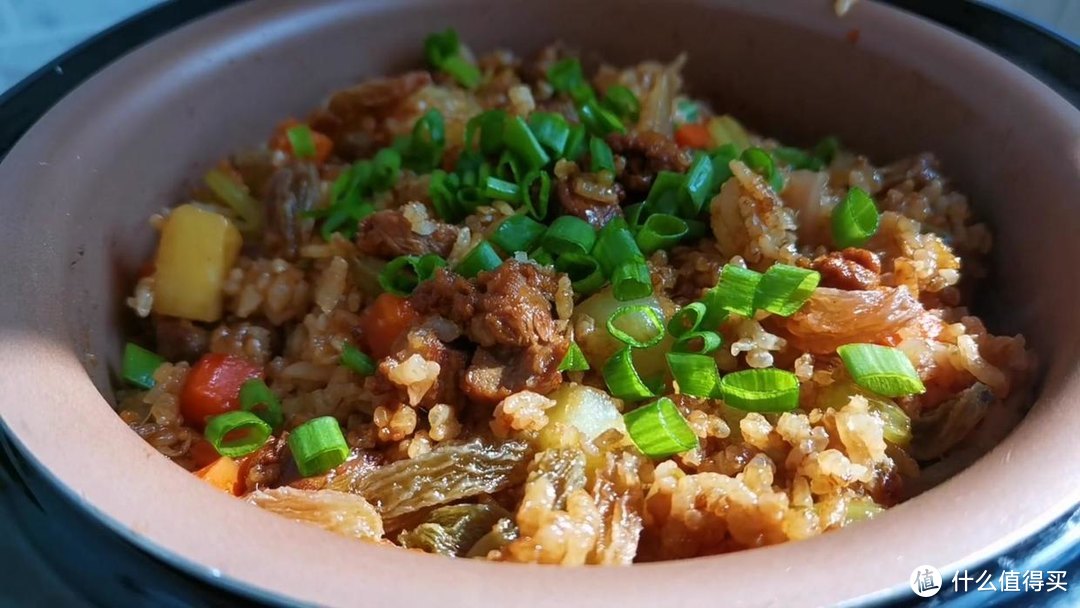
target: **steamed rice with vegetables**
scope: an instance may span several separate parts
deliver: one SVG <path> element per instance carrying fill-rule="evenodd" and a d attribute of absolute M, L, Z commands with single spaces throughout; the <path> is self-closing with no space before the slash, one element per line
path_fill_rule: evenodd
<path fill-rule="evenodd" d="M 266 145 L 230 156 L 211 169 L 188 201 L 151 219 L 160 236 L 155 257 L 138 279 L 128 303 L 141 323 L 124 352 L 118 401 L 121 418 L 156 449 L 210 485 L 266 510 L 352 538 L 456 557 L 557 564 L 623 564 L 706 555 L 801 539 L 871 518 L 964 466 L 998 440 L 1023 413 L 1036 365 L 1021 336 L 994 336 L 968 308 L 992 240 L 928 153 L 879 167 L 829 137 L 805 149 L 781 145 L 682 90 L 681 59 L 587 72 L 568 50 L 556 44 L 527 61 L 502 50 L 476 58 L 450 30 L 429 36 L 423 47 L 428 69 L 367 81 L 338 92 L 303 121 L 282 122 Z"/>

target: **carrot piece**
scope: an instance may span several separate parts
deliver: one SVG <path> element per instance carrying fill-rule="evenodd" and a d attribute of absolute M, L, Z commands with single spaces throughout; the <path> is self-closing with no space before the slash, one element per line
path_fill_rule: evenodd
<path fill-rule="evenodd" d="M 385 357 L 391 353 L 391 348 L 396 339 L 420 320 L 420 316 L 406 299 L 389 293 L 383 293 L 361 314 L 358 323 L 362 339 L 370 355 L 377 359 Z"/>
<path fill-rule="evenodd" d="M 228 457 L 222 456 L 207 466 L 194 472 L 194 475 L 213 487 L 238 497 L 241 493 L 239 474 L 241 468 L 236 461 Z"/>
<path fill-rule="evenodd" d="M 684 124 L 677 129 L 675 133 L 676 142 L 681 146 L 697 149 L 706 149 L 712 146 L 712 139 L 706 126 L 702 124 Z"/>
<path fill-rule="evenodd" d="M 262 378 L 263 372 L 261 367 L 240 357 L 217 353 L 210 353 L 203 356 L 190 370 L 180 396 L 180 410 L 186 422 L 199 426 L 204 425 L 207 418 L 237 409 L 239 405 L 239 394 L 241 386 L 250 379 Z"/>

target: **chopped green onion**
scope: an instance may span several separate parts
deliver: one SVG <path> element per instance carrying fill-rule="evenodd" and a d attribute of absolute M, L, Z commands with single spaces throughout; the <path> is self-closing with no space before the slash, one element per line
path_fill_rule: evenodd
<path fill-rule="evenodd" d="M 503 134 L 508 114 L 502 109 L 493 109 L 481 113 L 473 117 L 467 122 L 466 131 L 466 149 L 472 149 L 477 132 L 479 133 L 479 151 L 486 155 L 494 155 L 503 149 Z"/>
<path fill-rule="evenodd" d="M 623 417 L 628 434 L 642 453 L 653 459 L 662 459 L 697 448 L 699 443 L 696 435 L 671 399 L 664 397 L 652 403 L 627 412 Z"/>
<path fill-rule="evenodd" d="M 447 59 L 440 67 L 441 70 L 449 75 L 462 86 L 468 89 L 474 89 L 479 85 L 482 75 L 478 67 L 460 55 L 456 55 Z"/>
<path fill-rule="evenodd" d="M 519 115 L 506 120 L 503 136 L 505 146 L 517 156 L 527 170 L 538 170 L 547 165 L 550 159 L 524 120 Z"/>
<path fill-rule="evenodd" d="M 924 393 L 926 389 L 911 362 L 904 353 L 894 348 L 872 344 L 847 344 L 836 349 L 849 373 L 857 385 L 884 397 L 898 397 Z"/>
<path fill-rule="evenodd" d="M 567 274 L 572 282 L 572 287 L 575 293 L 586 295 L 593 293 L 604 285 L 605 279 L 597 262 L 590 256 L 578 253 L 569 253 L 559 256 L 554 265 L 556 270 Z"/>
<path fill-rule="evenodd" d="M 484 195 L 488 198 L 497 200 L 501 200 L 513 203 L 517 203 L 521 201 L 521 192 L 518 185 L 498 178 L 493 176 L 488 176 L 484 184 Z"/>
<path fill-rule="evenodd" d="M 646 207 L 649 213 L 664 213 L 673 214 L 677 213 L 679 205 L 679 195 L 685 180 L 684 174 L 667 171 L 659 171 L 655 178 L 645 201 Z"/>
<path fill-rule="evenodd" d="M 706 331 L 696 331 L 685 334 L 677 340 L 672 346 L 672 352 L 680 352 L 700 354 L 710 354 L 722 345 L 722 338 L 717 332 L 704 330 Z"/>
<path fill-rule="evenodd" d="M 766 369 L 751 369 L 728 374 L 721 379 L 720 388 L 723 399 L 728 405 L 745 411 L 766 412 L 781 412 L 793 410 L 798 406 L 799 394 L 799 380 L 793 373 L 773 368 Z"/>
<path fill-rule="evenodd" d="M 688 234 L 688 227 L 685 221 L 673 215 L 662 213 L 656 213 L 647 218 L 638 233 L 635 241 L 644 255 L 650 255 L 654 252 L 661 249 L 669 249 L 682 240 Z"/>
<path fill-rule="evenodd" d="M 832 211 L 832 222 L 833 240 L 839 248 L 856 247 L 863 245 L 877 232 L 880 219 L 878 210 L 873 200 L 868 193 L 857 187 L 852 187 L 841 202 Z"/>
<path fill-rule="evenodd" d="M 594 96 L 592 89 L 586 80 L 580 62 L 575 58 L 567 58 L 557 62 L 550 67 L 547 73 L 547 79 L 556 91 L 568 94 L 576 103 L 583 103 Z"/>
<path fill-rule="evenodd" d="M 155 387 L 154 372 L 165 362 L 164 358 L 135 344 L 129 342 L 125 346 L 122 359 L 121 374 L 123 379 L 134 385 L 142 388 L 149 389 Z"/>
<path fill-rule="evenodd" d="M 455 271 L 459 274 L 467 278 L 473 278 L 483 271 L 489 271 L 498 267 L 503 261 L 488 241 L 481 241 L 468 252 L 456 266 Z"/>
<path fill-rule="evenodd" d="M 437 110 L 431 109 L 421 116 L 414 125 L 411 135 L 401 145 L 404 149 L 399 151 L 406 166 L 420 173 L 429 172 L 438 167 L 446 144 L 445 133 L 445 124 L 442 114 Z"/>
<path fill-rule="evenodd" d="M 578 113 L 582 123 L 590 133 L 597 135 L 604 136 L 616 132 L 620 133 L 625 132 L 625 127 L 616 115 L 610 111 L 604 108 L 594 100 L 590 100 L 578 107 Z"/>
<path fill-rule="evenodd" d="M 616 352 L 603 366 L 602 374 L 609 391 L 614 397 L 630 401 L 636 401 L 655 396 L 656 392 L 642 380 L 633 364 L 630 347 L 626 347 Z"/>
<path fill-rule="evenodd" d="M 684 240 L 692 242 L 702 238 L 705 234 L 709 232 L 709 227 L 705 222 L 689 219 L 688 220 L 684 220 L 687 226 L 687 234 Z"/>
<path fill-rule="evenodd" d="M 582 125 L 571 125 L 567 141 L 564 149 L 562 152 L 562 157 L 571 161 L 577 161 L 585 154 L 587 147 L 586 143 L 587 135 L 586 128 Z"/>
<path fill-rule="evenodd" d="M 681 194 L 688 207 L 686 215 L 690 217 L 695 217 L 700 213 L 705 202 L 709 200 L 712 193 L 714 184 L 713 175 L 713 159 L 706 154 L 698 153 L 686 174 L 681 187 Z"/>
<path fill-rule="evenodd" d="M 606 327 L 610 335 L 617 340 L 634 348 L 647 348 L 657 344 L 664 338 L 664 320 L 658 311 L 653 307 L 644 305 L 626 305 L 615 310 L 607 320 Z M 640 335 L 642 329 L 648 334 L 645 338 L 640 339 L 619 327 L 618 323 L 622 317 L 633 316 L 630 326 Z"/>
<path fill-rule="evenodd" d="M 711 157 L 712 161 L 713 175 L 711 191 L 718 192 L 722 185 L 732 177 L 733 173 L 730 167 L 730 162 L 739 157 L 738 149 L 732 144 L 724 144 L 711 153 Z"/>
<path fill-rule="evenodd" d="M 619 301 L 628 301 L 649 296 L 653 291 L 651 276 L 647 265 L 642 260 L 633 260 L 617 266 L 610 279 L 615 299 Z"/>
<path fill-rule="evenodd" d="M 397 182 L 400 173 L 402 161 L 401 154 L 392 148 L 383 148 L 377 152 L 372 161 L 372 172 L 370 185 L 373 191 L 384 191 L 393 187 Z"/>
<path fill-rule="evenodd" d="M 529 251 L 537 244 L 547 229 L 544 225 L 523 214 L 514 214 L 501 221 L 489 237 L 490 241 L 508 254 L 520 251 Z"/>
<path fill-rule="evenodd" d="M 702 302 L 693 302 L 688 304 L 675 313 L 670 320 L 667 327 L 669 333 L 675 338 L 680 338 L 696 330 L 699 326 L 706 315 L 707 311 L 706 305 Z"/>
<path fill-rule="evenodd" d="M 242 385 L 239 392 L 239 401 L 242 411 L 253 413 L 269 425 L 273 431 L 279 430 L 284 422 L 284 417 L 279 400 L 262 379 L 250 379 Z"/>
<path fill-rule="evenodd" d="M 727 264 L 723 268 L 720 281 L 716 288 L 716 304 L 728 311 L 749 318 L 753 316 L 755 310 L 754 305 L 757 288 L 762 276 L 761 274 L 755 271 L 731 264 Z"/>
<path fill-rule="evenodd" d="M 787 165 L 794 169 L 806 169 L 814 171 L 819 171 L 825 166 L 821 159 L 802 149 L 790 147 L 777 147 L 772 152 L 773 157 L 779 162 Z"/>
<path fill-rule="evenodd" d="M 377 367 L 373 358 L 361 351 L 351 344 L 346 343 L 342 345 L 342 350 L 340 358 L 340 363 L 345 367 L 362 376 L 369 376 L 375 373 Z"/>
<path fill-rule="evenodd" d="M 628 228 L 626 222 L 620 218 L 614 218 L 606 224 L 599 232 L 593 253 L 605 275 L 611 276 L 619 266 L 629 261 L 644 260 L 644 257 L 639 248 L 633 235 Z"/>
<path fill-rule="evenodd" d="M 263 220 L 262 204 L 252 196 L 245 185 L 236 181 L 219 169 L 212 169 L 205 174 L 204 181 L 207 186 L 220 201 L 224 203 L 236 213 L 242 221 L 241 227 L 244 232 L 251 233 L 256 233 L 260 231 Z"/>
<path fill-rule="evenodd" d="M 539 220 L 543 220 L 547 216 L 551 191 L 551 176 L 543 170 L 535 170 L 530 172 L 521 180 L 521 188 L 525 207 L 531 216 Z"/>
<path fill-rule="evenodd" d="M 679 393 L 697 397 L 707 398 L 719 396 L 719 386 L 721 381 L 717 367 L 716 361 L 712 356 L 703 354 L 676 352 L 669 352 L 666 356 L 673 377 L 678 386 Z"/>
<path fill-rule="evenodd" d="M 245 411 L 232 411 L 209 418 L 203 435 L 221 456 L 233 458 L 244 456 L 253 452 L 263 445 L 272 432 L 271 426 L 255 414 Z"/>
<path fill-rule="evenodd" d="M 643 201 L 638 203 L 634 203 L 623 208 L 624 217 L 629 226 L 634 228 L 638 227 L 641 215 L 645 205 Z"/>
<path fill-rule="evenodd" d="M 777 263 L 770 267 L 759 280 L 754 301 L 754 307 L 784 317 L 789 317 L 799 310 L 811 296 L 822 278 L 818 272 L 784 264 Z"/>
<path fill-rule="evenodd" d="M 705 304 L 707 310 L 706 314 L 699 324 L 700 329 L 716 331 L 729 315 L 728 310 L 724 308 L 725 300 L 725 294 L 717 287 L 713 287 L 704 294 L 701 301 Z"/>
<path fill-rule="evenodd" d="M 593 228 L 588 222 L 574 216 L 564 215 L 555 219 L 543 237 L 542 242 L 544 248 L 554 254 L 559 255 L 569 253 L 587 254 L 591 252 L 596 241 L 596 233 Z"/>
<path fill-rule="evenodd" d="M 635 94 L 628 87 L 621 85 L 615 85 L 608 88 L 604 95 L 602 102 L 603 105 L 623 120 L 630 122 L 636 123 L 640 115 L 641 104 Z"/>
<path fill-rule="evenodd" d="M 344 462 L 348 456 L 349 449 L 337 420 L 329 415 L 312 419 L 295 428 L 288 438 L 288 444 L 302 477 L 309 477 L 322 474 Z"/>
<path fill-rule="evenodd" d="M 582 351 L 576 342 L 571 341 L 567 352 L 559 366 L 558 371 L 566 371 L 570 372 L 587 371 L 590 367 Z"/>
<path fill-rule="evenodd" d="M 782 173 L 778 171 L 772 158 L 764 149 L 754 147 L 746 149 L 741 156 L 741 160 L 752 170 L 765 178 L 772 189 L 777 193 L 781 192 L 784 188 L 784 179 Z"/>
<path fill-rule="evenodd" d="M 700 110 L 698 104 L 684 97 L 679 97 L 676 101 L 676 107 L 674 121 L 678 124 L 696 124 L 701 121 Z"/>
<path fill-rule="evenodd" d="M 354 206 L 345 206 L 333 209 L 323 222 L 320 228 L 320 234 L 325 241 L 330 241 L 333 234 L 339 232 L 350 238 L 355 234 L 360 221 L 374 212 L 374 206 L 370 203 L 358 203 Z"/>
<path fill-rule="evenodd" d="M 830 164 L 838 153 L 841 147 L 839 140 L 833 136 L 828 136 L 820 141 L 813 149 L 813 154 L 822 161 L 824 165 Z"/>
<path fill-rule="evenodd" d="M 553 266 L 555 262 L 554 257 L 547 251 L 542 248 L 538 248 L 529 254 L 529 258 L 538 264 L 545 266 Z"/>
<path fill-rule="evenodd" d="M 552 112 L 533 112 L 528 118 L 528 125 L 537 141 L 553 155 L 558 156 L 563 154 L 571 132 L 571 128 L 564 117 L 560 114 Z"/>
<path fill-rule="evenodd" d="M 424 55 L 430 65 L 448 74 L 464 87 L 470 89 L 475 88 L 480 82 L 481 74 L 477 66 L 467 61 L 460 53 L 460 43 L 456 32 L 452 29 L 448 29 L 443 32 L 430 34 L 424 41 Z"/>
<path fill-rule="evenodd" d="M 436 170 L 431 174 L 428 191 L 436 213 L 439 218 L 451 223 L 459 221 L 463 216 L 457 208 L 457 198 L 448 174 L 442 170 Z"/>
<path fill-rule="evenodd" d="M 526 173 L 515 155 L 507 149 L 499 157 L 494 173 L 496 176 L 509 181 L 518 181 L 522 179 Z"/>
<path fill-rule="evenodd" d="M 401 296 L 408 296 L 422 282 L 431 278 L 437 269 L 446 266 L 446 261 L 434 254 L 427 254 L 423 256 L 400 256 L 387 263 L 379 274 L 378 279 L 379 284 L 386 291 Z"/>
<path fill-rule="evenodd" d="M 470 186 L 460 187 L 456 192 L 456 203 L 457 207 L 465 211 L 466 214 L 474 211 L 480 206 L 486 203 L 487 201 L 481 188 Z"/>
<path fill-rule="evenodd" d="M 297 159 L 306 158 L 314 158 L 316 155 L 316 148 L 313 134 L 309 126 L 305 124 L 298 124 L 288 129 L 286 134 L 294 155 Z"/>
<path fill-rule="evenodd" d="M 613 152 L 607 143 L 602 139 L 594 136 L 590 138 L 589 144 L 590 150 L 590 170 L 595 173 L 603 170 L 614 172 L 615 170 Z"/>

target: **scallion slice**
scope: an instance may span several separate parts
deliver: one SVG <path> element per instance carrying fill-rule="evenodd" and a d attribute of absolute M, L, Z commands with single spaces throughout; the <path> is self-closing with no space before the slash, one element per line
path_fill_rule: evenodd
<path fill-rule="evenodd" d="M 628 87 L 621 85 L 615 85 L 608 88 L 603 97 L 602 104 L 607 108 L 616 114 L 620 118 L 631 123 L 635 123 L 639 120 L 641 106 L 637 97 Z"/>
<path fill-rule="evenodd" d="M 926 389 L 911 362 L 904 353 L 894 348 L 872 344 L 848 344 L 839 347 L 837 351 L 854 381 L 859 386 L 880 395 L 887 397 L 898 397 L 924 393 Z"/>
<path fill-rule="evenodd" d="M 630 401 L 637 401 L 655 396 L 654 390 L 645 383 L 639 375 L 633 363 L 630 347 L 626 347 L 616 352 L 604 365 L 602 372 L 606 384 L 610 392 L 614 397 Z"/>
<path fill-rule="evenodd" d="M 509 181 L 518 181 L 523 179 L 528 172 L 523 169 L 522 165 L 514 154 L 506 149 L 499 157 L 498 161 L 495 168 L 494 175 L 502 179 Z"/>
<path fill-rule="evenodd" d="M 696 435 L 671 399 L 664 397 L 652 403 L 627 412 L 623 417 L 628 434 L 643 454 L 654 459 L 662 459 L 697 448 L 699 444 Z"/>
<path fill-rule="evenodd" d="M 245 233 L 259 233 L 263 220 L 262 202 L 258 201 L 251 195 L 246 186 L 219 169 L 212 169 L 204 175 L 204 181 L 216 197 L 233 210 L 239 217 L 242 223 L 238 223 Z"/>
<path fill-rule="evenodd" d="M 820 282 L 820 274 L 815 271 L 777 263 L 770 267 L 762 276 L 757 286 L 754 303 L 754 307 L 784 317 L 789 317 L 799 310 L 810 297 Z"/>
<path fill-rule="evenodd" d="M 857 187 L 852 187 L 841 202 L 832 211 L 832 224 L 833 240 L 839 248 L 857 247 L 866 243 L 878 230 L 880 218 L 878 210 L 873 200 L 868 193 Z"/>
<path fill-rule="evenodd" d="M 610 335 L 617 340 L 634 348 L 647 348 L 657 344 L 664 338 L 664 320 L 658 311 L 653 307 L 644 305 L 627 305 L 616 309 L 606 321 L 606 327 Z"/>
<path fill-rule="evenodd" d="M 497 155 L 503 148 L 503 135 L 507 114 L 503 109 L 493 109 L 481 113 L 471 118 L 466 124 L 466 148 L 471 150 L 475 144 L 483 155 Z M 478 134 L 480 140 L 476 140 Z"/>
<path fill-rule="evenodd" d="M 699 325 L 699 329 L 715 331 L 719 329 L 721 324 L 726 320 L 729 314 L 728 310 L 724 306 L 724 295 L 718 287 L 713 287 L 704 294 L 701 300 L 706 306 L 707 312 Z"/>
<path fill-rule="evenodd" d="M 589 146 L 590 148 L 590 170 L 593 172 L 608 171 L 615 172 L 613 152 L 607 143 L 602 139 L 594 136 L 590 138 Z"/>
<path fill-rule="evenodd" d="M 220 455 L 232 458 L 244 456 L 260 448 L 272 433 L 272 427 L 255 414 L 245 411 L 232 411 L 208 418 L 204 433 L 205 437 Z"/>
<path fill-rule="evenodd" d="M 479 85 L 482 75 L 478 67 L 459 54 L 445 60 L 440 67 L 441 71 L 445 72 L 466 89 L 474 89 Z"/>
<path fill-rule="evenodd" d="M 680 393 L 696 397 L 707 398 L 719 396 L 719 390 L 720 378 L 715 359 L 709 355 L 692 353 L 670 352 L 666 356 L 670 370 Z"/>
<path fill-rule="evenodd" d="M 514 153 L 521 162 L 526 170 L 539 170 L 548 164 L 550 158 L 531 131 L 524 119 L 518 116 L 508 118 L 505 123 L 503 137 L 505 146 Z"/>
<path fill-rule="evenodd" d="M 747 411 L 764 412 L 781 412 L 793 410 L 798 406 L 799 394 L 799 380 L 793 373 L 775 368 L 751 369 L 728 374 L 721 379 L 720 387 L 723 400 L 730 406 Z"/>
<path fill-rule="evenodd" d="M 521 189 L 524 205 L 530 215 L 535 219 L 542 220 L 547 216 L 551 191 L 551 176 L 543 170 L 535 170 L 528 173 L 521 181 Z"/>
<path fill-rule="evenodd" d="M 617 266 L 610 278 L 615 299 L 619 301 L 627 301 L 645 297 L 651 295 L 653 291 L 651 276 L 647 264 L 640 260 L 632 260 Z"/>
<path fill-rule="evenodd" d="M 834 136 L 828 136 L 821 140 L 813 149 L 813 154 L 820 159 L 825 166 L 831 163 L 841 148 L 840 141 Z"/>
<path fill-rule="evenodd" d="M 582 351 L 576 342 L 572 341 L 565 356 L 559 366 L 558 371 L 576 372 L 581 371 L 588 371 L 590 367 Z"/>
<path fill-rule="evenodd" d="M 374 359 L 351 344 L 346 343 L 342 345 L 340 360 L 341 365 L 362 376 L 369 376 L 375 373 L 377 367 Z"/>
<path fill-rule="evenodd" d="M 242 411 L 253 413 L 269 425 L 274 432 L 280 430 L 284 422 L 284 417 L 279 400 L 262 379 L 250 379 L 242 385 L 239 392 L 239 401 Z"/>
<path fill-rule="evenodd" d="M 620 218 L 613 218 L 599 232 L 593 254 L 599 263 L 605 275 L 611 276 L 621 264 L 645 259 L 625 221 Z"/>
<path fill-rule="evenodd" d="M 746 149 L 741 156 L 741 160 L 752 170 L 765 178 L 769 185 L 776 193 L 780 193 L 784 188 L 784 179 L 782 174 L 777 168 L 770 154 L 763 149 L 754 147 Z"/>
<path fill-rule="evenodd" d="M 457 33 L 452 29 L 448 29 L 443 32 L 430 34 L 424 41 L 424 51 L 425 57 L 430 65 L 446 73 L 452 77 L 465 88 L 472 89 L 478 85 L 481 79 L 481 73 L 477 66 L 465 59 L 460 53 L 460 44 Z"/>
<path fill-rule="evenodd" d="M 587 254 L 591 252 L 596 241 L 596 232 L 588 222 L 574 216 L 565 215 L 557 218 L 552 223 L 543 237 L 542 242 L 544 248 L 554 254 L 560 255 L 570 253 Z"/>
<path fill-rule="evenodd" d="M 349 449 L 337 420 L 329 415 L 310 420 L 295 428 L 288 438 L 288 444 L 296 463 L 301 476 L 308 477 L 322 474 L 344 462 L 348 456 Z"/>
<path fill-rule="evenodd" d="M 388 190 L 396 184 L 400 174 L 402 159 L 400 153 L 392 148 L 387 147 L 378 151 L 372 160 L 372 170 L 370 182 L 371 189 L 376 192 Z"/>
<path fill-rule="evenodd" d="M 507 254 L 511 254 L 518 251 L 530 251 L 540 240 L 547 228 L 542 224 L 523 214 L 514 214 L 501 221 L 489 237 L 489 240 Z"/>
<path fill-rule="evenodd" d="M 568 253 L 559 256 L 554 265 L 556 270 L 567 274 L 572 282 L 572 287 L 575 293 L 583 295 L 588 295 L 600 289 L 605 284 L 605 279 L 596 260 L 590 256 L 578 253 Z"/>
<path fill-rule="evenodd" d="M 722 337 L 715 331 L 702 330 L 687 333 L 680 337 L 676 341 L 672 346 L 672 352 L 679 352 L 699 354 L 708 354 L 713 352 L 721 346 L 722 342 Z"/>
<path fill-rule="evenodd" d="M 455 267 L 455 271 L 459 274 L 467 278 L 472 278 L 476 276 L 481 272 L 495 269 L 502 263 L 502 259 L 488 241 L 481 241 L 468 252 Z"/>
<path fill-rule="evenodd" d="M 154 372 L 165 362 L 164 358 L 131 342 L 125 344 L 122 359 L 121 374 L 124 380 L 142 388 L 149 389 L 155 387 Z"/>
<path fill-rule="evenodd" d="M 708 201 L 713 192 L 714 183 L 713 176 L 714 171 L 712 158 L 703 153 L 698 153 L 686 174 L 682 184 L 682 197 L 687 208 L 685 212 L 688 217 L 696 217 L 700 214 L 704 204 Z"/>
<path fill-rule="evenodd" d="M 648 217 L 642 225 L 636 236 L 636 242 L 642 254 L 647 256 L 661 249 L 670 249 L 686 237 L 688 233 L 688 223 L 676 216 L 664 213 L 654 213 Z"/>
<path fill-rule="evenodd" d="M 554 266 L 555 260 L 553 256 L 549 252 L 542 248 L 538 248 L 529 254 L 529 258 L 538 264 L 545 266 Z"/>
<path fill-rule="evenodd" d="M 558 156 L 564 153 L 571 131 L 570 126 L 562 115 L 552 112 L 533 112 L 529 117 L 527 123 L 537 141 L 553 155 Z"/>
<path fill-rule="evenodd" d="M 518 185 L 498 178 L 493 176 L 488 176 L 485 181 L 484 186 L 484 194 L 487 198 L 504 201 L 512 203 L 520 203 L 522 198 L 520 189 Z"/>
<path fill-rule="evenodd" d="M 756 291 L 762 275 L 755 271 L 731 264 L 726 264 L 723 269 L 720 281 L 716 288 L 716 304 L 728 311 L 748 318 L 753 316 Z"/>
<path fill-rule="evenodd" d="M 431 173 L 428 191 L 436 213 L 439 218 L 451 223 L 459 221 L 464 216 L 458 209 L 455 189 L 447 173 L 440 169 Z"/>
<path fill-rule="evenodd" d="M 403 148 L 397 151 L 401 153 L 404 164 L 418 173 L 426 173 L 436 169 L 441 161 L 446 142 L 445 123 L 442 115 L 438 110 L 430 109 L 417 120 L 409 137 L 399 145 Z"/>
<path fill-rule="evenodd" d="M 733 173 L 730 167 L 730 162 L 739 157 L 739 153 L 734 145 L 729 143 L 721 146 L 714 151 L 711 156 L 713 172 L 712 181 L 712 191 L 718 191 L 727 180 L 733 177 Z"/>
<path fill-rule="evenodd" d="M 576 58 L 565 58 L 553 64 L 547 72 L 547 78 L 553 89 L 559 92 L 583 97 L 582 89 L 590 88 L 585 78 L 581 64 Z"/>
<path fill-rule="evenodd" d="M 707 306 L 702 302 L 693 302 L 688 304 L 675 313 L 670 320 L 667 327 L 668 331 L 673 337 L 678 339 L 696 330 L 707 313 Z"/>
<path fill-rule="evenodd" d="M 588 131 L 594 135 L 603 136 L 617 132 L 625 132 L 625 127 L 620 119 L 613 113 L 594 100 L 590 100 L 578 106 L 578 115 Z"/>
<path fill-rule="evenodd" d="M 642 213 L 645 205 L 644 202 L 629 204 L 623 208 L 625 220 L 630 227 L 636 228 L 640 226 Z"/>
<path fill-rule="evenodd" d="M 565 147 L 562 153 L 562 157 L 571 161 L 577 161 L 584 155 L 587 149 L 587 132 L 583 125 L 578 124 L 571 126 Z"/>
<path fill-rule="evenodd" d="M 298 124 L 285 131 L 294 156 L 299 159 L 307 159 L 316 157 L 316 148 L 313 134 L 309 126 L 305 124 Z"/>
<path fill-rule="evenodd" d="M 647 213 L 660 213 L 677 214 L 679 206 L 679 197 L 685 178 L 685 174 L 668 171 L 659 171 L 655 177 L 645 202 Z"/>
<path fill-rule="evenodd" d="M 430 279 L 438 269 L 447 266 L 446 261 L 435 254 L 426 254 L 422 256 L 400 256 L 387 263 L 378 276 L 378 282 L 385 291 L 402 296 L 410 295 L 420 282 Z"/>

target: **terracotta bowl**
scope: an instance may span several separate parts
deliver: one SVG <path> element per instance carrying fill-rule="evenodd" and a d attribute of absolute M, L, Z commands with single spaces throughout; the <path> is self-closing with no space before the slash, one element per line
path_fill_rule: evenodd
<path fill-rule="evenodd" d="M 1076 269 L 1080 262 L 1080 113 L 1034 78 L 967 39 L 885 6 L 865 2 L 839 20 L 824 0 L 632 2 L 628 1 L 411 0 L 407 2 L 329 0 L 314 2 L 251 2 L 227 9 L 155 40 L 108 67 L 63 100 L 30 130 L 0 166 L 0 246 L 7 269 L 0 277 L 0 412 L 6 432 L 32 466 L 121 535 L 184 570 L 257 598 L 325 604 L 422 605 L 437 597 L 442 606 L 691 605 L 723 598 L 724 606 L 821 604 L 882 598 L 903 589 L 914 566 L 931 563 L 946 572 L 1000 551 L 1075 506 L 1080 498 L 1080 366 L 1080 286 Z M 693 89 L 762 131 L 805 143 L 829 133 L 880 161 L 932 149 L 996 231 L 996 281 L 982 303 L 999 331 L 1024 331 L 1045 369 L 1037 402 L 1022 423 L 996 449 L 954 478 L 868 523 L 807 541 L 713 557 L 619 569 L 532 567 L 447 559 L 353 542 L 274 516 L 219 494 L 161 457 L 124 426 L 110 407 L 110 383 L 118 368 L 123 302 L 135 270 L 151 251 L 150 213 L 181 200 L 186 189 L 217 157 L 263 139 L 281 117 L 304 114 L 334 88 L 417 64 L 423 35 L 451 24 L 477 50 L 503 46 L 527 53 L 558 37 L 619 64 L 690 53 L 685 76 Z"/>

